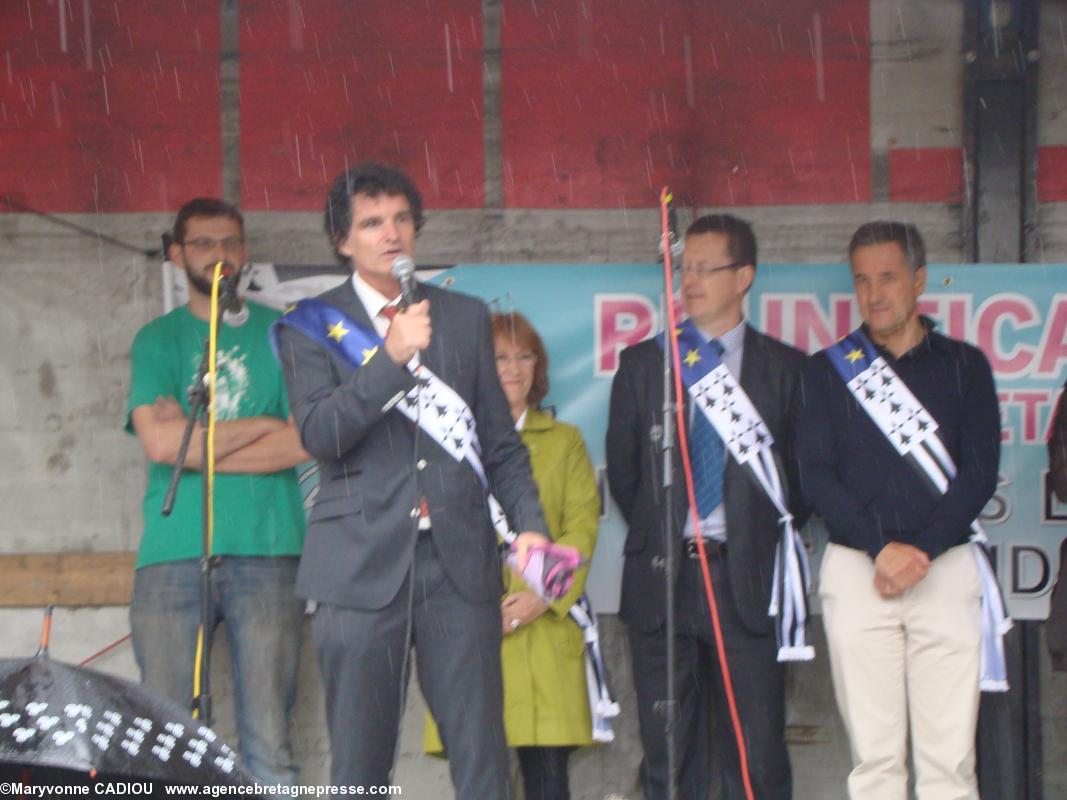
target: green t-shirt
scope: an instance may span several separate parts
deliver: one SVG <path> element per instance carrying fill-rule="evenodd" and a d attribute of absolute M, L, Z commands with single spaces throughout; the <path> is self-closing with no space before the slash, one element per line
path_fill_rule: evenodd
<path fill-rule="evenodd" d="M 252 556 L 291 556 L 300 554 L 306 526 L 295 468 L 268 474 L 215 474 L 213 554 Z M 255 416 L 289 417 L 289 407 L 282 374 L 268 342 L 268 329 L 279 313 L 249 302 L 249 319 L 239 328 L 224 324 L 219 327 L 216 421 Z M 131 383 L 126 412 L 126 431 L 133 433 L 132 412 L 136 407 L 153 404 L 158 397 L 174 397 L 189 412 L 188 391 L 196 377 L 209 333 L 208 323 L 193 316 L 185 305 L 145 325 L 135 337 L 131 350 Z M 199 557 L 202 551 L 202 480 L 200 471 L 183 471 L 172 515 L 163 518 L 161 508 L 173 467 L 150 462 L 143 506 L 144 530 L 136 567 Z"/>

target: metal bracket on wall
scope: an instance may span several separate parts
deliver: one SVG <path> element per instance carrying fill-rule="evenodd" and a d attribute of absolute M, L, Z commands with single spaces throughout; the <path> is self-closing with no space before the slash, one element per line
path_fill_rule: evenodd
<path fill-rule="evenodd" d="M 1016 263 L 1029 261 L 1037 254 L 1036 145 L 1039 10 L 1040 0 L 965 0 L 964 29 L 964 204 L 961 224 L 966 258 L 974 263 Z M 1043 795 L 1038 622 L 1018 622 L 1008 641 L 1010 693 L 983 696 L 980 710 L 977 749 L 980 790 L 984 800 L 1041 800 Z"/>
<path fill-rule="evenodd" d="M 1036 250 L 1036 142 L 1039 0 L 966 0 L 964 20 L 964 180 L 963 237 L 966 256 L 970 262 L 993 263 L 1016 263 L 1031 260 Z"/>

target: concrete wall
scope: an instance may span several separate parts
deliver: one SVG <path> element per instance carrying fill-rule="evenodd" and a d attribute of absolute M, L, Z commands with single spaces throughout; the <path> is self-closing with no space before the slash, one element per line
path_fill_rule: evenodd
<path fill-rule="evenodd" d="M 0 553 L 134 550 L 140 536 L 144 462 L 139 445 L 122 431 L 130 341 L 137 328 L 157 314 L 162 304 L 158 262 L 25 214 L 0 214 L 0 419 L 4 457 L 0 467 Z M 920 222 L 933 261 L 961 261 L 960 206 L 948 203 L 889 203 L 887 154 L 893 146 L 956 147 L 960 146 L 962 14 L 958 0 L 871 0 L 872 203 L 823 206 L 767 206 L 731 209 L 755 222 L 764 260 L 771 262 L 840 262 L 851 231 L 868 219 L 895 216 Z M 648 261 L 655 257 L 657 214 L 649 209 L 622 211 L 489 210 L 433 211 L 418 244 L 420 262 Z M 798 800 L 841 797 L 849 751 L 832 700 L 821 632 L 816 631 L 819 660 L 791 669 L 789 735 L 794 760 Z M 623 708 L 616 744 L 575 754 L 572 771 L 575 798 L 635 798 L 639 752 L 625 638 L 616 617 L 603 619 L 605 652 Z M 250 213 L 248 227 L 251 260 L 290 263 L 329 263 L 318 213 Z M 1067 144 L 1065 14 L 1062 4 L 1044 2 L 1039 140 L 1045 146 Z M 128 632 L 126 609 L 58 609 L 52 642 L 55 657 L 77 662 Z M 320 684 L 310 647 L 306 646 L 294 732 L 305 782 L 320 782 L 326 775 L 327 752 Z M 422 704 L 413 686 L 405 719 L 398 778 L 408 797 L 451 796 L 445 765 L 420 755 Z M 1067 792 L 1067 685 L 1063 676 L 1052 676 L 1043 666 L 1047 797 Z M 155 247 L 171 220 L 168 214 L 68 215 L 68 220 L 143 248 Z M 38 611 L 1 609 L 0 657 L 26 656 L 36 650 Z M 1043 262 L 1067 262 L 1067 203 L 1048 203 L 1038 210 Z M 223 735 L 234 730 L 224 643 L 216 651 L 217 714 Z M 127 644 L 96 662 L 97 668 L 135 678 L 132 655 Z M 233 123 L 233 74 L 223 69 L 224 118 Z M 500 169 L 487 168 L 487 198 L 500 197 Z M 499 152 L 499 127 L 486 120 L 487 153 Z M 229 165 L 238 139 L 228 137 Z M 497 3 L 487 2 L 487 20 L 494 16 Z M 226 186 L 238 186 L 230 168 Z"/>

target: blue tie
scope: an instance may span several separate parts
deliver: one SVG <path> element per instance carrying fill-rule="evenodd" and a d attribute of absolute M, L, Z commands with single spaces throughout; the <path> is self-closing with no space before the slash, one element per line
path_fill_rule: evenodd
<path fill-rule="evenodd" d="M 699 517 L 703 519 L 722 503 L 723 480 L 725 449 L 721 438 L 700 408 L 694 408 L 690 434 L 691 455 L 694 489 Z M 721 343 L 717 340 L 712 340 L 711 345 L 721 358 L 723 350 Z"/>

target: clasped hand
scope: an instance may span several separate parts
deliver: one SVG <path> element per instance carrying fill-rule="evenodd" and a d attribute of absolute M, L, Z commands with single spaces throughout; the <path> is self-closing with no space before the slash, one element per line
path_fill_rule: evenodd
<path fill-rule="evenodd" d="M 879 553 L 875 560 L 875 574 L 874 585 L 882 598 L 889 599 L 896 597 L 922 580 L 928 572 L 931 562 L 927 554 L 915 546 L 898 542 L 889 542 Z"/>
<path fill-rule="evenodd" d="M 547 611 L 549 606 L 532 591 L 524 590 L 506 596 L 501 603 L 502 629 L 504 635 L 509 635 L 523 625 L 529 624 Z"/>

